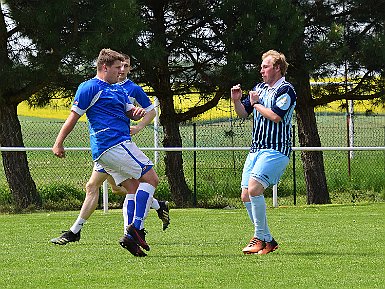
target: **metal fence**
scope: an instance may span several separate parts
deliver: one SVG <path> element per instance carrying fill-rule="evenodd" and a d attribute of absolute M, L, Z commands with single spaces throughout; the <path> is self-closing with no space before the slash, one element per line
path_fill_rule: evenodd
<path fill-rule="evenodd" d="M 247 151 L 236 150 L 234 151 L 183 151 L 183 157 L 186 180 L 191 189 L 195 191 L 198 199 L 204 199 L 207 191 L 213 192 L 220 197 L 239 197 L 241 173 Z M 363 190 L 384 191 L 385 183 L 383 176 L 385 169 L 385 151 L 355 151 L 351 153 L 344 151 L 324 151 L 325 169 L 329 190 L 337 191 L 347 186 L 357 190 Z M 64 184 L 82 189 L 91 174 L 92 162 L 90 151 L 67 151 L 65 159 L 58 159 L 49 151 L 27 151 L 30 170 L 37 187 L 50 186 Z M 251 120 L 230 119 L 182 124 L 180 128 L 184 147 L 248 147 L 251 139 Z M 354 118 L 354 146 L 385 146 L 385 116 L 356 114 Z M 51 147 L 63 123 L 62 121 L 45 120 L 41 121 L 22 119 L 21 123 L 25 147 Z M 348 139 L 347 119 L 345 114 L 323 114 L 317 114 L 317 123 L 322 146 L 346 147 Z M 296 162 L 294 168 L 291 162 L 279 184 L 279 195 L 291 195 L 295 187 L 297 195 L 305 194 L 305 186 L 301 161 L 298 152 L 294 156 Z M 86 122 L 79 122 L 65 142 L 65 147 L 89 147 L 88 129 Z M 167 198 L 168 185 L 164 172 L 163 159 L 165 152 L 159 152 L 145 151 L 149 157 L 158 160 L 156 170 L 160 177 L 161 182 L 158 191 L 161 197 Z M 154 148 L 154 126 L 148 126 L 139 134 L 132 138 L 140 148 Z M 0 171 L 0 189 L 8 189 L 2 165 Z M 160 148 L 163 136 L 162 127 L 158 131 Z M 294 146 L 298 146 L 298 137 L 296 136 Z"/>

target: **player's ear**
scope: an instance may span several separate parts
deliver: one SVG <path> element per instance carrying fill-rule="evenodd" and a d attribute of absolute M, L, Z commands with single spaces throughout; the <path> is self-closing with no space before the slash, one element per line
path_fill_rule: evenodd
<path fill-rule="evenodd" d="M 276 71 L 280 71 L 280 66 L 277 64 L 273 66 L 275 70 Z"/>

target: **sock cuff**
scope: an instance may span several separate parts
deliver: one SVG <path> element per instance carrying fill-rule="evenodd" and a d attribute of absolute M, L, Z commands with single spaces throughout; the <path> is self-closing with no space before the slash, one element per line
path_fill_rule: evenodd
<path fill-rule="evenodd" d="M 128 200 L 135 200 L 135 194 L 133 194 L 129 193 L 128 195 L 127 193 L 125 199 Z"/>
<path fill-rule="evenodd" d="M 264 195 L 258 195 L 256 196 L 250 196 L 250 200 L 256 200 L 263 199 L 264 201 Z"/>
<path fill-rule="evenodd" d="M 149 193 L 150 196 L 153 196 L 155 192 L 155 187 L 148 183 L 140 183 L 138 187 L 137 191 L 142 190 L 148 193 Z"/>

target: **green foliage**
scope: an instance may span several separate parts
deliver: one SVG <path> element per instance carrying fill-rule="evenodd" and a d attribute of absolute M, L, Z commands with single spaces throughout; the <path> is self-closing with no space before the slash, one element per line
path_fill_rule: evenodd
<path fill-rule="evenodd" d="M 239 5 L 239 1 L 235 0 L 220 1 L 221 2 L 215 10 L 215 15 L 218 20 L 218 31 L 220 31 L 220 37 L 225 47 L 226 63 L 224 66 L 221 77 L 226 78 L 228 83 L 242 83 L 245 88 L 252 88 L 260 79 L 259 66 L 261 62 L 261 56 L 263 52 L 271 49 L 275 49 L 287 54 L 294 42 L 303 31 L 302 22 L 301 17 L 295 7 L 290 1 L 283 0 L 247 1 Z M 265 13 L 261 13 L 261 9 L 269 12 Z"/>
<path fill-rule="evenodd" d="M 13 202 L 13 197 L 9 190 L 7 188 L 0 186 L 0 206 L 4 206 L 11 205 Z"/>
<path fill-rule="evenodd" d="M 38 190 L 43 199 L 47 201 L 51 201 L 55 202 L 68 200 L 75 199 L 84 199 L 84 193 L 81 191 L 67 185 L 63 184 L 55 184 L 48 186 L 44 186 Z"/>
<path fill-rule="evenodd" d="M 42 199 L 43 203 L 42 208 L 48 210 L 69 210 L 80 209 L 81 206 L 85 197 L 84 192 L 71 186 L 64 184 L 52 184 L 50 185 L 45 185 L 39 188 L 39 193 Z"/>
<path fill-rule="evenodd" d="M 60 97 L 72 97 L 74 91 L 81 81 L 94 75 L 96 71 L 93 62 L 102 48 L 112 48 L 116 50 L 121 50 L 125 41 L 129 41 L 137 35 L 139 29 L 142 24 L 137 15 L 138 8 L 135 1 L 120 0 L 104 2 L 99 0 L 93 1 L 79 1 L 65 0 L 57 2 L 38 0 L 32 1 L 16 0 L 7 2 L 8 11 L 7 15 L 17 27 L 11 30 L 11 21 L 5 21 L 9 32 L 9 42 L 20 36 L 24 37 L 34 45 L 13 45 L 9 57 L 17 65 L 10 67 L 11 77 L 7 77 L 15 92 L 23 89 L 23 97 L 28 100 L 30 105 L 41 106 L 48 104 L 50 99 Z M 4 97 L 16 97 L 12 93 Z M 22 80 L 17 82 L 12 81 L 16 78 Z"/>
<path fill-rule="evenodd" d="M 273 209 L 268 205 L 267 212 L 270 229 L 280 246 L 278 250 L 266 256 L 252 255 L 243 255 L 241 250 L 249 242 L 254 230 L 245 209 L 174 209 L 170 211 L 171 225 L 164 233 L 155 211 L 151 210 L 146 222 L 147 240 L 151 248 L 146 258 L 135 258 L 119 246 L 118 241 L 123 232 L 121 210 L 111 210 L 106 214 L 99 210 L 94 213 L 82 230 L 81 241 L 61 246 L 50 244 L 49 240 L 68 228 L 77 217 L 78 211 L 65 212 L 0 215 L 2 233 L 0 237 L 0 288 L 32 288 L 121 288 L 222 288 L 255 288 L 256 279 L 249 274 L 258 267 L 269 273 L 258 274 L 258 282 L 267 288 L 383 288 L 385 277 L 381 268 L 385 268 L 385 233 L 385 203 L 367 205 L 344 205 L 285 207 Z M 357 236 L 369 236 L 369 241 Z"/>
<path fill-rule="evenodd" d="M 158 186 L 156 190 L 156 198 L 160 200 L 165 200 L 172 201 L 171 195 L 169 187 L 167 180 L 165 176 L 160 176 L 160 181 Z"/>

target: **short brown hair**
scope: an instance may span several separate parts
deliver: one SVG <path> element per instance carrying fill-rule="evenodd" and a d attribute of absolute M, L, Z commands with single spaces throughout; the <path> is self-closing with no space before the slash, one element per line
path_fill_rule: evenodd
<path fill-rule="evenodd" d="M 108 48 L 105 48 L 101 50 L 97 59 L 97 69 L 100 70 L 102 69 L 103 64 L 110 66 L 117 60 L 123 61 L 125 60 L 124 58 L 120 53 Z"/>
<path fill-rule="evenodd" d="M 121 54 L 124 58 L 124 60 L 131 60 L 130 56 L 124 53 L 121 53 Z"/>
<path fill-rule="evenodd" d="M 262 55 L 262 59 L 263 61 L 266 57 L 271 56 L 273 60 L 273 65 L 274 67 L 279 66 L 282 76 L 284 76 L 285 75 L 289 64 L 286 62 L 286 58 L 284 54 L 279 52 L 275 50 L 269 50 Z"/>

